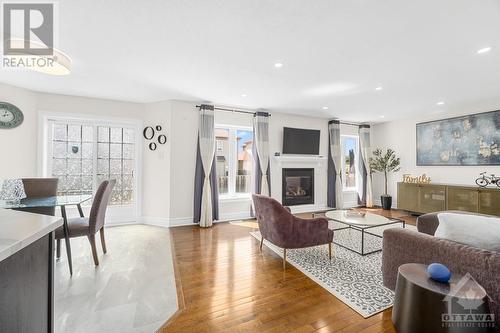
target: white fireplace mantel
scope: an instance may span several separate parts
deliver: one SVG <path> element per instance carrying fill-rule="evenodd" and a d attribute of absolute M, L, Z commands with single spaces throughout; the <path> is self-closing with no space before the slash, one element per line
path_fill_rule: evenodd
<path fill-rule="evenodd" d="M 271 183 L 272 196 L 279 201 L 282 202 L 282 173 L 284 168 L 314 168 L 314 204 L 302 205 L 296 205 L 290 207 L 293 213 L 315 212 L 327 209 L 326 204 L 326 196 L 327 190 L 326 186 L 328 158 L 322 155 L 290 155 L 271 156 Z"/>
<path fill-rule="evenodd" d="M 325 162 L 327 162 L 327 157 L 320 155 L 282 155 L 278 156 L 273 156 L 279 167 L 280 167 L 284 164 L 292 163 L 311 164 L 315 164 L 319 167 L 322 167 Z"/>

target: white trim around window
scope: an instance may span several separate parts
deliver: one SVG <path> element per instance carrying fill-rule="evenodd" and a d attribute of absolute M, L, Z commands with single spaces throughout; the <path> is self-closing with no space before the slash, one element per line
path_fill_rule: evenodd
<path fill-rule="evenodd" d="M 141 119 L 110 117 L 105 117 L 97 115 L 68 113 L 39 111 L 38 116 L 38 150 L 37 154 L 38 158 L 37 173 L 39 177 L 47 177 L 51 175 L 48 164 L 47 156 L 51 153 L 52 146 L 49 142 L 50 137 L 48 131 L 50 122 L 62 122 L 97 125 L 102 126 L 115 126 L 133 128 L 135 133 L 134 137 L 135 153 L 134 185 L 135 197 L 134 203 L 129 205 L 112 205 L 108 210 L 108 214 L 110 222 L 127 223 L 133 222 L 138 220 L 142 213 L 142 133 L 143 123 Z M 86 215 L 89 213 L 89 207 L 87 207 Z"/>
<path fill-rule="evenodd" d="M 359 136 L 355 135 L 341 135 L 341 141 L 342 163 L 342 169 L 345 173 L 346 164 L 345 157 L 345 148 L 344 143 L 346 138 L 355 139 L 356 143 L 356 148 L 354 153 L 355 155 L 355 161 L 354 165 L 355 169 L 355 179 L 356 185 L 353 187 L 346 187 L 346 178 L 344 173 L 342 188 L 344 192 L 348 193 L 357 192 L 358 184 L 360 180 L 359 177 L 358 162 L 360 157 L 359 150 Z"/>
<path fill-rule="evenodd" d="M 228 193 L 219 194 L 219 200 L 224 202 L 228 202 L 247 201 L 251 200 L 251 195 L 253 187 L 253 179 L 250 181 L 251 183 L 250 191 L 247 193 L 235 193 L 236 185 L 236 178 L 238 166 L 237 163 L 238 148 L 236 144 L 237 143 L 236 132 L 239 130 L 244 131 L 248 131 L 252 132 L 253 128 L 250 126 L 241 126 L 224 124 L 216 123 L 215 126 L 216 129 L 225 129 L 229 130 L 229 135 L 228 139 L 229 143 L 228 166 L 229 171 L 228 180 Z"/>

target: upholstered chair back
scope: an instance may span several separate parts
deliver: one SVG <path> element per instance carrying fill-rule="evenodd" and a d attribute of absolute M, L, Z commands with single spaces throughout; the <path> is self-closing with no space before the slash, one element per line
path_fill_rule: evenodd
<path fill-rule="evenodd" d="M 89 226 L 91 234 L 95 233 L 103 227 L 105 222 L 105 218 L 107 207 L 108 206 L 113 188 L 117 180 L 106 180 L 101 183 L 97 189 L 91 209 L 89 217 Z"/>
<path fill-rule="evenodd" d="M 39 198 L 52 197 L 57 195 L 58 183 L 58 178 L 23 178 L 22 180 L 27 199 L 34 199 Z M 22 211 L 46 215 L 55 216 L 55 207 L 33 207 L 31 208 L 25 208 L 17 209 Z"/>

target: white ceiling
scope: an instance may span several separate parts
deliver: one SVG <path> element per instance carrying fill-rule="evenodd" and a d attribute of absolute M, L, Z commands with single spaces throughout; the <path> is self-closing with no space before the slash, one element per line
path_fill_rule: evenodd
<path fill-rule="evenodd" d="M 417 113 L 432 113 L 488 101 L 489 105 L 500 106 L 500 0 L 313 0 L 126 0 L 59 0 L 60 36 L 59 47 L 73 58 L 72 74 L 65 77 L 53 77 L 38 73 L 0 70 L 0 81 L 38 91 L 140 102 L 148 102 L 171 99 L 211 102 L 217 104 L 345 119 L 355 121 L 379 121 L 404 117 Z M 488 46 L 493 47 L 490 53 L 477 55 L 476 50 Z M 277 61 L 285 64 L 279 70 L 273 66 Z M 383 90 L 375 91 L 376 86 L 383 86 Z M 437 106 L 438 101 L 445 101 L 445 105 Z"/>

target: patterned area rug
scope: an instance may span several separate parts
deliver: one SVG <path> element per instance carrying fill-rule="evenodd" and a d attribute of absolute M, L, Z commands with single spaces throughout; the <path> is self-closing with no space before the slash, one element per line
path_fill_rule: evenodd
<path fill-rule="evenodd" d="M 394 299 L 394 293 L 383 286 L 381 267 L 381 252 L 374 253 L 364 256 L 334 244 L 332 261 L 328 259 L 328 245 L 307 248 L 287 250 L 287 262 L 292 265 L 328 291 L 365 318 L 372 316 L 392 306 Z M 350 247 L 360 245 L 361 239 L 360 232 L 351 230 L 334 231 L 334 241 Z M 365 246 L 369 249 L 381 248 L 382 238 L 366 235 L 365 240 Z M 388 226 L 374 228 L 369 231 L 380 236 L 386 228 L 401 227 L 400 223 Z M 265 240 L 264 244 L 279 256 L 283 257 L 283 250 Z M 261 236 L 259 231 L 249 232 L 254 237 L 260 241 Z M 330 220 L 330 228 L 336 228 L 344 226 Z M 407 229 L 417 229 L 411 225 L 407 225 Z"/>

